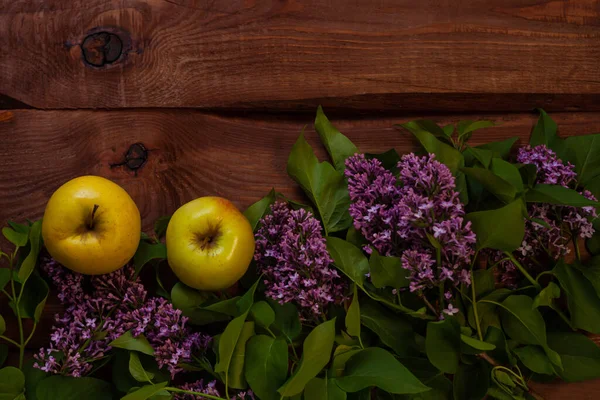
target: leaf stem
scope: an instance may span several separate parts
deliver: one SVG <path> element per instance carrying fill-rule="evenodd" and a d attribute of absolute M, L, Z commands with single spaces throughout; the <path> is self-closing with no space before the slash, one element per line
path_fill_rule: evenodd
<path fill-rule="evenodd" d="M 437 311 L 429 301 L 428 301 L 424 295 L 422 295 L 421 298 L 426 305 L 434 314 L 435 315 L 439 317 L 439 315 Z"/>
<path fill-rule="evenodd" d="M 576 257 L 577 261 L 581 261 L 581 254 L 577 238 L 577 235 L 572 235 L 572 240 L 574 245 Z"/>
<path fill-rule="evenodd" d="M 164 389 L 170 392 L 189 394 L 202 397 L 203 398 L 214 400 L 227 400 L 227 399 L 220 397 L 207 394 L 201 392 L 197 392 L 186 390 L 170 387 L 165 387 Z"/>
<path fill-rule="evenodd" d="M 476 325 L 477 332 L 478 334 L 479 340 L 483 341 L 483 337 L 481 329 L 477 307 L 476 290 L 473 270 L 472 267 L 470 271 L 471 279 L 471 284 L 472 300 L 473 312 Z"/>
<path fill-rule="evenodd" d="M 18 251 L 18 247 L 16 247 L 15 252 L 11 256 L 9 261 L 10 269 L 10 281 L 12 294 L 13 298 L 14 308 L 17 319 L 19 331 L 19 339 L 20 345 L 16 345 L 19 347 L 19 369 L 22 369 L 24 357 L 24 352 L 25 348 L 24 341 L 24 336 L 23 323 L 20 310 L 20 305 L 21 297 L 24 291 L 22 286 L 18 296 L 17 297 L 15 286 L 13 273 L 14 267 L 14 259 Z M 14 300 L 16 297 L 16 301 Z"/>
<path fill-rule="evenodd" d="M 551 307 L 559 316 L 573 331 L 577 331 L 577 329 L 573 326 L 571 322 L 563 312 L 557 307 Z"/>
<path fill-rule="evenodd" d="M 519 270 L 534 287 L 539 291 L 541 290 L 541 286 L 540 285 L 526 270 L 521 264 L 514 256 L 512 253 L 505 251 L 504 254 L 506 254 L 513 263 Z"/>
<path fill-rule="evenodd" d="M 33 336 L 36 330 L 37 324 L 37 322 L 34 322 L 32 329 L 29 335 L 23 344 L 23 347 L 26 347 L 28 343 L 29 343 Z"/>
<path fill-rule="evenodd" d="M 0 339 L 2 339 L 12 344 L 17 347 L 20 347 L 19 343 L 3 335 L 0 335 Z"/>

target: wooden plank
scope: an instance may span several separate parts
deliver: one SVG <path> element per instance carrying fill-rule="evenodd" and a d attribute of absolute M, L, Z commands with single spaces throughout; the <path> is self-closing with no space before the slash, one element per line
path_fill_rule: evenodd
<path fill-rule="evenodd" d="M 0 225 L 9 219 L 39 218 L 49 197 L 61 184 L 78 175 L 91 174 L 105 176 L 121 184 L 132 196 L 140 208 L 145 228 L 150 228 L 157 217 L 173 212 L 180 205 L 198 196 L 217 195 L 229 198 L 240 208 L 244 208 L 267 193 L 271 187 L 297 198 L 300 194 L 295 184 L 285 173 L 288 154 L 303 127 L 309 125 L 307 135 L 320 157 L 325 158 L 325 152 L 318 142 L 316 133 L 311 129 L 312 117 L 291 117 L 254 114 L 243 117 L 212 114 L 189 110 L 99 111 L 56 111 L 16 110 L 0 114 L 0 166 Z M 351 119 L 334 121 L 341 131 L 348 135 L 363 152 L 382 152 L 394 146 L 400 153 L 408 152 L 416 145 L 411 135 L 396 129 L 391 125 L 413 119 L 409 117 L 386 117 L 378 119 Z M 455 122 L 460 118 L 496 120 L 501 126 L 479 131 L 473 136 L 473 143 L 498 140 L 516 135 L 526 139 L 537 117 L 533 114 L 496 115 L 430 116 L 441 123 Z M 600 113 L 566 113 L 553 115 L 565 135 L 600 132 Z M 110 167 L 121 162 L 131 145 L 140 142 L 148 149 L 148 161 L 135 173 L 124 166 Z"/>
<path fill-rule="evenodd" d="M 433 110 L 514 111 L 541 105 L 551 110 L 599 109 L 600 99 L 600 3 L 596 0 L 481 0 L 461 1 L 429 0 L 355 0 L 220 1 L 198 0 L 35 0 L 0 0 L 0 104 L 24 104 L 38 108 L 173 107 L 295 109 L 313 109 L 317 103 L 349 109 Z"/>

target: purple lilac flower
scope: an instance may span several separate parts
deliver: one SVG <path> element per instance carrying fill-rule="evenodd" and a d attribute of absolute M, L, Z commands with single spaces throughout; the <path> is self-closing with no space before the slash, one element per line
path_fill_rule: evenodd
<path fill-rule="evenodd" d="M 155 357 L 159 366 L 167 368 L 173 377 L 182 370 L 179 364 L 190 360 L 192 352 L 196 350 L 205 350 L 211 340 L 210 336 L 192 333 L 187 326 L 187 318 L 164 299 L 150 298 L 140 281 L 135 275 L 133 267 L 128 266 L 110 274 L 91 277 L 90 282 L 93 289 L 91 293 L 84 293 L 84 276 L 68 270 L 51 259 L 44 259 L 41 267 L 51 278 L 61 294 L 60 300 L 68 310 L 62 315 L 56 315 L 50 345 L 47 349 L 42 349 L 35 357 L 37 362 L 34 366 L 50 373 L 74 376 L 84 376 L 92 370 L 95 362 L 105 357 L 110 349 L 109 343 L 127 331 L 131 331 L 133 336 L 145 335 L 155 351 Z"/>
<path fill-rule="evenodd" d="M 212 381 L 205 384 L 203 380 L 199 380 L 192 383 L 186 383 L 178 388 L 189 391 L 198 392 L 199 394 L 176 393 L 173 397 L 173 400 L 203 400 L 208 398 L 200 394 L 206 394 L 218 397 L 222 397 L 219 391 L 216 387 L 217 381 Z M 241 392 L 231 397 L 231 400 L 255 400 L 254 393 L 250 390 Z"/>
<path fill-rule="evenodd" d="M 365 250 L 369 251 L 371 246 L 383 255 L 401 257 L 402 267 L 410 271 L 410 291 L 420 291 L 437 286 L 447 281 L 454 285 L 461 283 L 470 284 L 470 277 L 467 269 L 474 254 L 475 235 L 471 230 L 469 222 L 464 223 L 464 208 L 455 189 L 455 180 L 450 170 L 443 164 L 435 160 L 434 155 L 420 157 L 413 154 L 404 155 L 398 165 L 399 177 L 397 178 L 376 159 L 367 160 L 363 154 L 356 154 L 346 161 L 346 174 L 351 202 L 350 213 L 354 221 L 354 226 L 366 239 L 369 244 Z M 431 237 L 441 245 L 440 265 L 438 265 L 436 248 L 431 244 Z"/>
<path fill-rule="evenodd" d="M 271 206 L 272 213 L 264 217 L 256 234 L 256 247 L 255 258 L 259 270 L 263 275 L 266 286 L 266 295 L 282 304 L 293 302 L 299 307 L 302 319 L 314 319 L 319 317 L 330 303 L 340 304 L 343 300 L 346 284 L 332 265 L 332 260 L 327 251 L 325 240 L 322 235 L 320 222 L 309 212 L 303 209 L 293 210 L 285 203 L 277 202 Z"/>
<path fill-rule="evenodd" d="M 528 213 L 530 218 L 525 221 L 525 235 L 521 246 L 515 253 L 515 257 L 524 267 L 536 272 L 542 272 L 545 259 L 558 259 L 570 253 L 569 244 L 573 237 L 590 238 L 594 232 L 592 221 L 598 216 L 594 207 L 584 207 L 580 208 L 539 203 L 528 204 Z M 574 187 L 577 176 L 571 163 L 563 163 L 552 150 L 543 145 L 532 147 L 528 146 L 518 150 L 517 162 L 535 165 L 537 169 L 536 183 L 558 185 L 565 187 Z M 510 260 L 506 260 L 503 254 L 498 252 L 492 252 L 489 257 L 491 265 L 498 264 L 497 279 L 503 284 L 509 287 L 515 287 L 521 277 L 517 268 Z M 582 191 L 582 195 L 591 200 L 597 200 L 589 191 Z"/>

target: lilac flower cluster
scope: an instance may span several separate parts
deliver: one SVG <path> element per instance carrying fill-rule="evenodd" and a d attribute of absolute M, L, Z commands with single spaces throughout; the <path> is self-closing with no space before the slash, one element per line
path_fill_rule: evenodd
<path fill-rule="evenodd" d="M 293 210 L 284 202 L 277 202 L 271 206 L 271 213 L 262 219 L 256 235 L 256 247 L 255 258 L 259 270 L 263 275 L 266 286 L 266 295 L 282 304 L 293 302 L 299 307 L 302 319 L 317 319 L 331 303 L 339 304 L 343 301 L 346 285 L 332 264 L 332 260 L 327 251 L 325 240 L 322 235 L 320 222 L 309 212 L 303 209 Z"/>
<path fill-rule="evenodd" d="M 192 383 L 187 383 L 179 387 L 180 389 L 189 391 L 198 392 L 199 394 L 178 393 L 173 396 L 173 400 L 204 400 L 208 398 L 200 394 L 206 394 L 218 397 L 222 397 L 219 391 L 216 387 L 217 381 L 212 381 L 206 384 L 205 385 L 203 380 L 199 380 Z M 231 400 L 255 400 L 255 396 L 251 390 L 240 392 L 232 397 Z"/>
<path fill-rule="evenodd" d="M 570 252 L 569 244 L 573 237 L 590 238 L 594 232 L 592 220 L 598 216 L 594 207 L 584 207 L 580 208 L 539 203 L 528 204 L 529 219 L 525 222 L 525 235 L 521 246 L 517 251 L 515 255 L 518 261 L 525 267 L 533 271 L 539 272 L 543 269 L 538 261 L 548 257 L 556 259 L 566 255 Z M 518 150 L 517 161 L 521 163 L 535 165 L 537 169 L 536 183 L 558 185 L 566 187 L 573 187 L 577 176 L 571 163 L 563 163 L 552 150 L 543 145 L 533 147 L 527 146 Z M 497 276 L 499 281 L 507 286 L 512 287 L 516 286 L 521 277 L 516 267 L 510 260 L 505 260 L 502 253 L 491 253 L 490 260 L 492 264 L 498 263 Z M 582 191 L 582 195 L 591 200 L 597 200 L 589 191 Z"/>
<path fill-rule="evenodd" d="M 352 203 L 349 210 L 354 222 L 354 226 L 366 239 L 369 244 L 364 250 L 371 253 L 371 247 L 386 256 L 401 256 L 402 266 L 410 272 L 410 291 L 421 291 L 449 282 L 455 285 L 461 283 L 470 284 L 469 265 L 474 254 L 475 234 L 471 231 L 470 222 L 464 223 L 464 208 L 455 189 L 455 180 L 450 170 L 443 164 L 435 160 L 434 155 L 420 157 L 413 154 L 404 155 L 398 164 L 399 174 L 398 179 L 376 159 L 368 159 L 360 153 L 347 159 L 345 173 L 348 180 L 348 188 Z M 434 243 L 441 247 L 439 264 Z M 454 313 L 455 309 L 448 308 L 445 313 Z"/>
<path fill-rule="evenodd" d="M 91 293 L 84 291 L 84 276 L 67 270 L 52 259 L 45 259 L 42 264 L 42 268 L 58 289 L 59 298 L 66 308 L 64 315 L 56 315 L 49 347 L 41 350 L 35 357 L 37 361 L 34 366 L 48 373 L 67 375 L 76 377 L 83 376 L 91 372 L 96 362 L 108 356 L 110 342 L 129 330 L 133 336 L 144 335 L 155 350 L 155 358 L 160 368 L 167 368 L 173 377 L 182 370 L 180 364 L 191 359 L 192 351 L 204 351 L 212 338 L 193 332 L 186 326 L 188 319 L 164 299 L 150 298 L 139 279 L 135 277 L 133 268 L 129 266 L 110 274 L 90 278 Z"/>

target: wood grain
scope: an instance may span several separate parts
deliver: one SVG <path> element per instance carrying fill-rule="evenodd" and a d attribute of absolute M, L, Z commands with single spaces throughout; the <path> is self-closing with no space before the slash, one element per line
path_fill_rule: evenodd
<path fill-rule="evenodd" d="M 209 0 L 0 0 L 0 96 L 5 104 L 23 104 L 38 108 L 170 107 L 295 109 L 313 109 L 318 104 L 360 110 L 380 109 L 414 111 L 449 110 L 496 111 L 521 110 L 541 105 L 551 110 L 599 109 L 600 91 L 600 0 L 425 0 L 417 2 L 413 0 L 278 0 L 274 1 L 240 0 L 219 1 Z M 108 34 L 117 35 L 119 40 L 108 39 Z M 86 36 L 104 33 L 86 41 Z"/>

